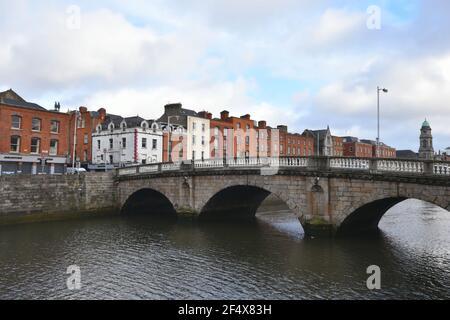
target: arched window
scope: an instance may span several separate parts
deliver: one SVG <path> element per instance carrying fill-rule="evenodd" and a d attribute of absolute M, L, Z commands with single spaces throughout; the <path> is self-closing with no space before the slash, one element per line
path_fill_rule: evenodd
<path fill-rule="evenodd" d="M 115 124 L 111 123 L 110 122 L 109 129 L 111 133 L 114 132 L 114 125 Z"/>

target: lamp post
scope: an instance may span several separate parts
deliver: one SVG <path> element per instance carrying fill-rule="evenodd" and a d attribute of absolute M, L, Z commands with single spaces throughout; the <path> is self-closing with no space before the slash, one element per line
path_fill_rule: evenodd
<path fill-rule="evenodd" d="M 79 111 L 75 111 L 74 116 L 74 129 L 73 144 L 72 161 L 72 167 L 74 171 L 75 165 L 76 147 L 77 127 L 77 121 L 78 119 Z"/>
<path fill-rule="evenodd" d="M 376 157 L 379 158 L 380 137 L 380 92 L 388 93 L 388 89 L 384 88 L 379 88 L 381 87 L 377 86 L 377 133 L 376 152 Z"/>

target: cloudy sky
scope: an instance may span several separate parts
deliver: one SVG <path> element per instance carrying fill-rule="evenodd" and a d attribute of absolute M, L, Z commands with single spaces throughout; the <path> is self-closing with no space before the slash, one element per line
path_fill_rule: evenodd
<path fill-rule="evenodd" d="M 159 117 L 167 102 L 182 102 L 185 107 L 217 113 L 225 109 L 238 116 L 249 112 L 255 120 L 266 119 L 270 125 L 287 124 L 292 132 L 329 126 L 335 135 L 351 135 L 374 139 L 376 135 L 376 86 L 380 85 L 390 90 L 381 97 L 382 116 L 381 135 L 383 141 L 400 149 L 418 149 L 419 128 L 425 117 L 429 120 L 433 129 L 436 150 L 450 146 L 450 1 L 386 0 L 382 1 L 224 0 L 156 0 L 64 1 L 0 0 L 0 90 L 12 88 L 26 99 L 50 108 L 58 100 L 64 109 L 85 105 L 94 110 L 104 106 L 109 112 L 129 116 L 138 115 L 150 119 Z M 380 21 L 377 14 L 376 8 L 380 9 Z"/>

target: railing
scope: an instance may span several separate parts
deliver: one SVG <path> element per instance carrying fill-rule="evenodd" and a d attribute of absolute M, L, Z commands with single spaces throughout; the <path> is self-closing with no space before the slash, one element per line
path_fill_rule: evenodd
<path fill-rule="evenodd" d="M 419 173 L 424 173 L 424 164 L 423 162 L 403 160 L 398 160 L 392 159 L 394 160 L 377 160 L 377 171 L 396 172 Z"/>
<path fill-rule="evenodd" d="M 423 175 L 450 176 L 450 162 L 390 159 L 363 158 L 341 157 L 284 157 L 274 158 L 266 157 L 264 158 L 242 158 L 193 160 L 179 162 L 148 164 L 117 169 L 117 175 L 122 176 L 145 174 L 153 174 L 180 171 L 197 171 L 226 168 L 231 169 L 247 168 L 246 169 L 288 168 L 313 171 L 355 171 L 362 172 L 366 171 L 374 174 L 379 173 L 394 173 L 418 175 Z"/>
<path fill-rule="evenodd" d="M 348 169 L 361 170 L 368 170 L 370 167 L 370 160 L 366 159 L 350 158 L 331 158 L 330 161 L 330 168 Z"/>
<path fill-rule="evenodd" d="M 439 162 L 441 163 L 437 163 L 433 164 L 433 173 L 436 175 L 449 175 L 450 177 L 450 163 Z"/>

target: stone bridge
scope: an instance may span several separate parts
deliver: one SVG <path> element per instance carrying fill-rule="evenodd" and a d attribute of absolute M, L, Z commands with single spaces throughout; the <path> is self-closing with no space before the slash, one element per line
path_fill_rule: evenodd
<path fill-rule="evenodd" d="M 381 218 L 391 207 L 400 202 L 411 198 L 427 201 L 450 211 L 450 163 L 446 162 L 382 159 L 345 158 L 321 157 L 293 157 L 291 158 L 269 158 L 193 161 L 178 163 L 154 164 L 119 169 L 115 175 L 116 185 L 116 197 L 122 213 L 143 212 L 171 216 L 180 215 L 194 217 L 201 219 L 246 219 L 253 218 L 259 206 L 268 195 L 273 194 L 283 201 L 298 218 L 307 236 L 332 235 L 375 231 Z"/>

